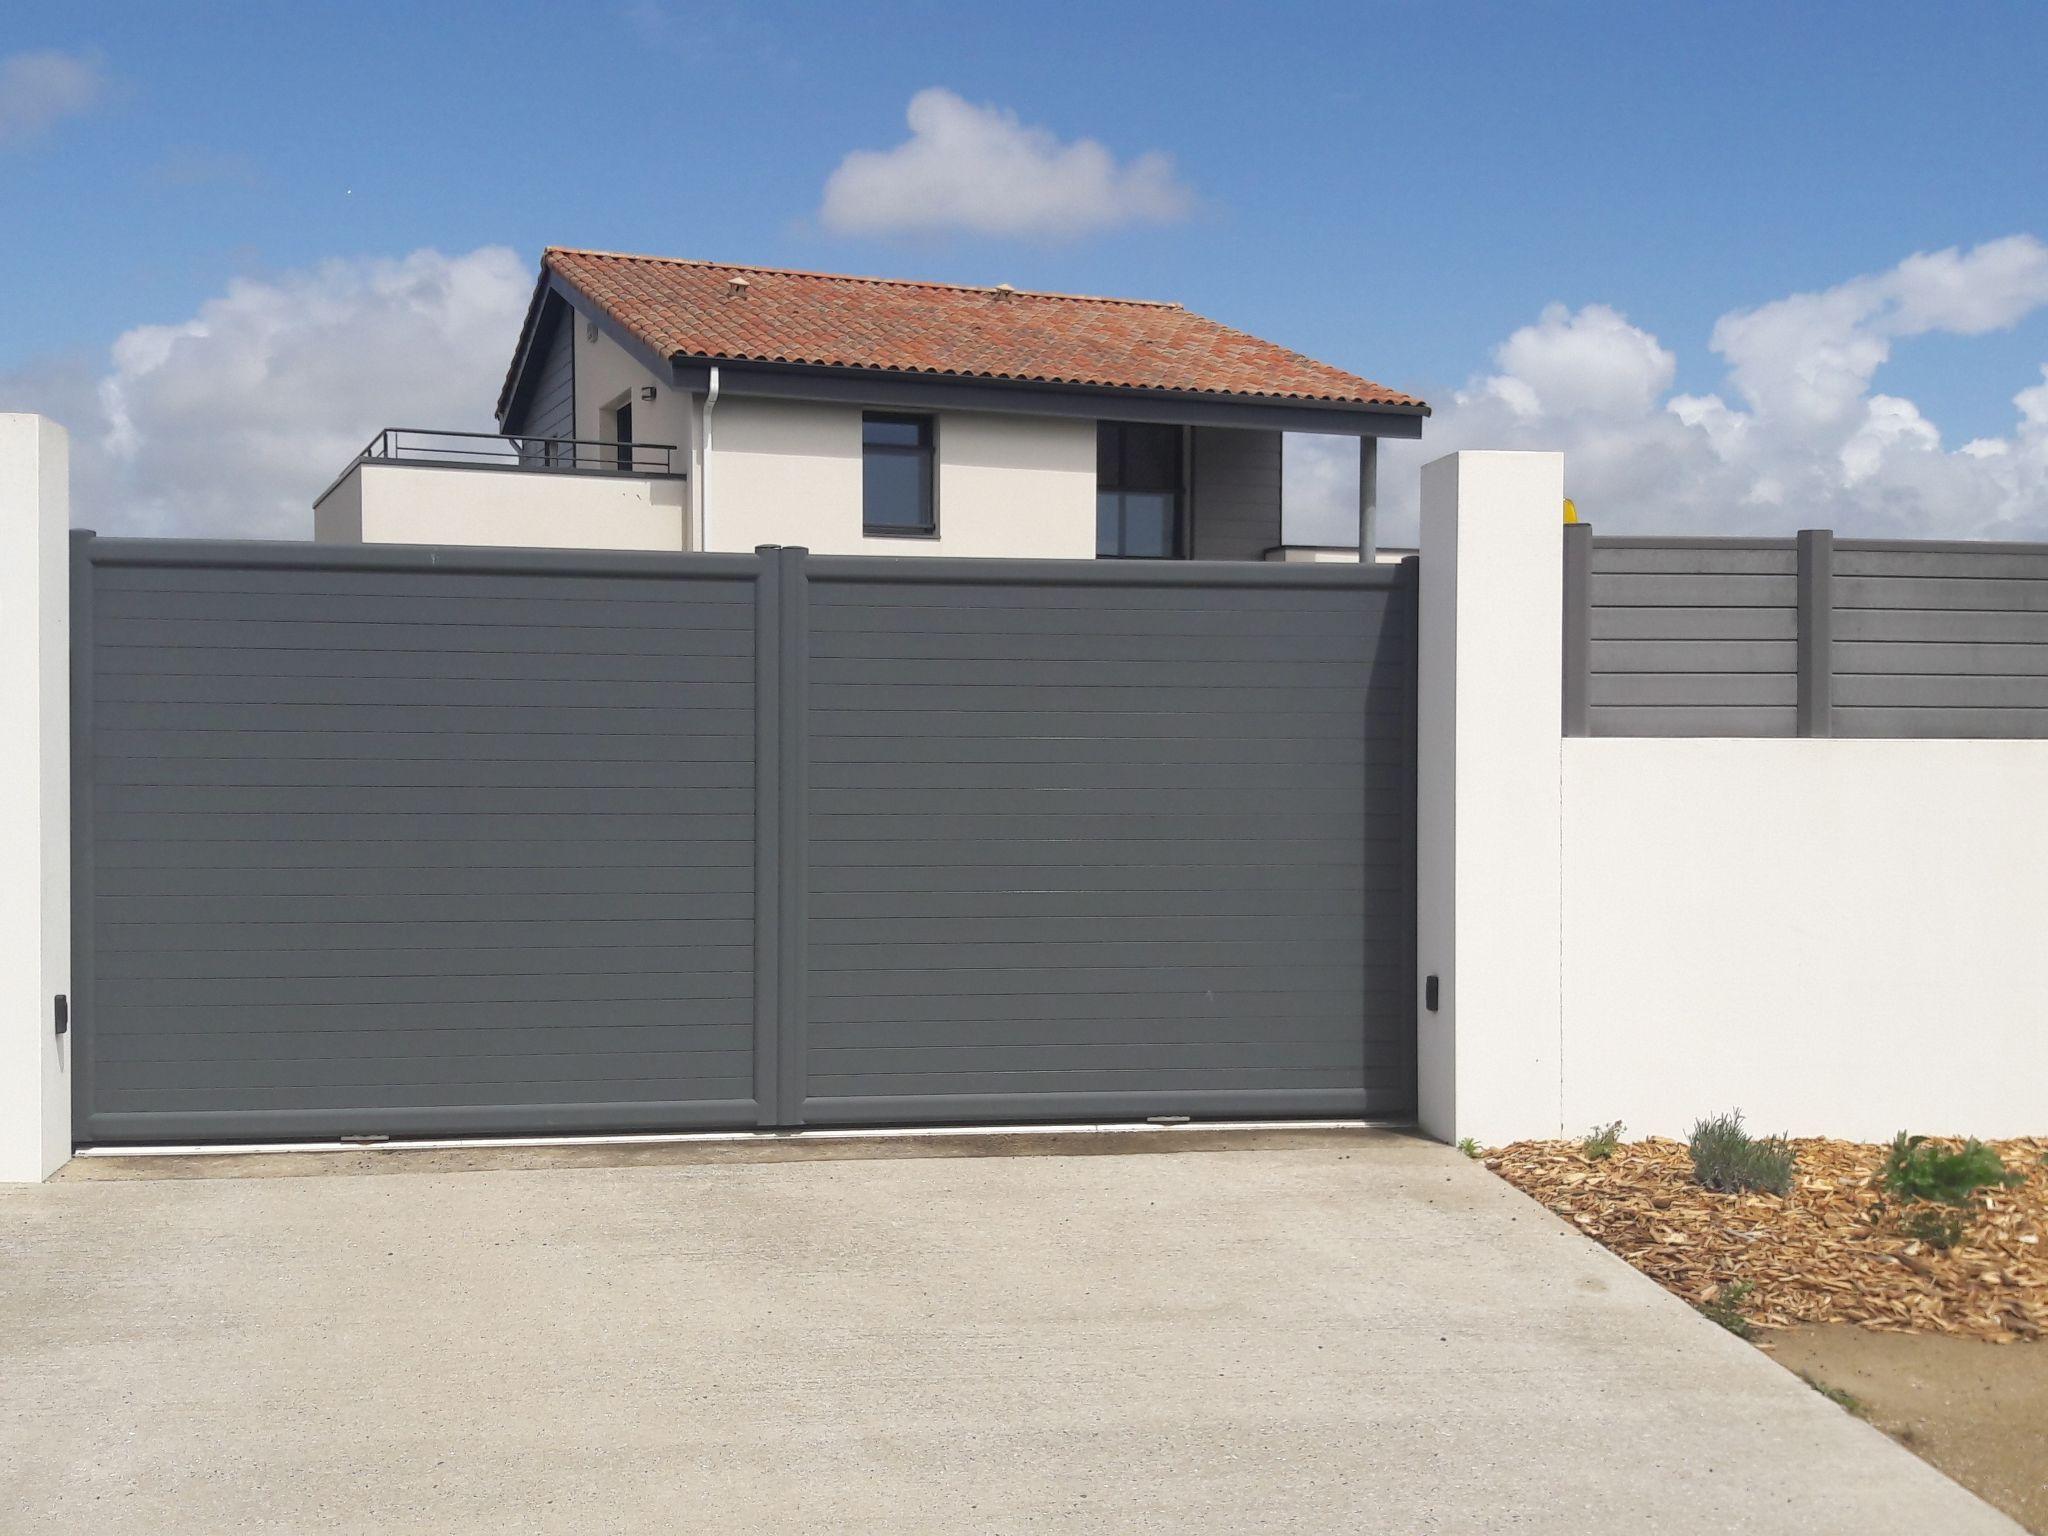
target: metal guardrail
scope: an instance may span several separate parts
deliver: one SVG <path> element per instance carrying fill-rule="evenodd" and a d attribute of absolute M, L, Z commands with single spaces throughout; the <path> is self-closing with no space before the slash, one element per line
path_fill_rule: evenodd
<path fill-rule="evenodd" d="M 510 435 L 393 427 L 381 430 L 357 457 L 357 462 L 404 462 L 540 470 L 553 469 L 645 475 L 673 475 L 675 471 L 676 445 L 574 438 Z"/>

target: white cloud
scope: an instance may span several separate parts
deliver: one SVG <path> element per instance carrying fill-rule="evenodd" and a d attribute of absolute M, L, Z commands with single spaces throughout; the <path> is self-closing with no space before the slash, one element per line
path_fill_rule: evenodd
<path fill-rule="evenodd" d="M 0 57 L 0 149 L 21 146 L 37 138 L 61 120 L 84 113 L 103 97 L 106 86 L 105 72 L 96 57 L 45 49 Z"/>
<path fill-rule="evenodd" d="M 827 181 L 819 217 L 830 230 L 852 235 L 891 235 L 960 231 L 993 236 L 1067 238 L 1129 224 L 1164 224 L 1187 217 L 1194 196 L 1178 179 L 1171 157 L 1151 151 L 1120 165 L 1106 147 L 1088 138 L 1062 144 L 1049 130 L 1026 125 L 1010 110 L 971 104 L 949 90 L 933 87 L 914 95 L 906 114 L 912 137 L 888 151 L 853 151 L 844 158 Z"/>
<path fill-rule="evenodd" d="M 0 403 L 51 414 L 72 430 L 75 523 L 107 533 L 310 538 L 312 500 L 379 428 L 394 425 L 491 430 L 491 412 L 531 289 L 532 272 L 510 249 L 488 247 L 454 257 L 426 249 L 400 259 L 336 261 L 266 280 L 237 280 L 182 322 L 134 328 L 116 339 L 106 366 L 89 370 L 74 360 L 46 363 L 0 380 Z"/>
<path fill-rule="evenodd" d="M 2010 326 L 2048 305 L 2048 245 L 2026 235 L 1911 257 L 1889 270 L 1722 316 L 1708 343 L 1727 367 L 1725 393 L 1667 396 L 1677 361 L 1658 339 L 1606 306 L 1548 310 L 1497 348 L 1493 367 L 1440 403 L 1420 445 L 1388 443 L 1381 460 L 1386 539 L 1398 543 L 1414 539 L 1417 469 L 1424 460 L 1458 448 L 1532 448 L 1564 451 L 1568 488 L 1589 521 L 1614 531 L 1784 534 L 1800 527 L 1828 527 L 1860 536 L 2048 538 L 2048 381 L 2019 390 L 2010 432 L 1951 447 L 1916 402 L 1871 388 L 1897 338 L 1934 333 L 1971 336 Z M 1298 497 L 1289 485 L 1290 537 L 1301 539 L 1345 525 L 1348 507 Z"/>

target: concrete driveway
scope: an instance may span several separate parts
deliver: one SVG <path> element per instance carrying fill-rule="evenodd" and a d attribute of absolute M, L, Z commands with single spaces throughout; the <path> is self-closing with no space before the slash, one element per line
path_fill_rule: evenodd
<path fill-rule="evenodd" d="M 843 1160 L 758 1161 L 759 1149 L 505 1154 L 353 1154 L 364 1176 L 84 1179 L 0 1191 L 0 1502 L 11 1530 L 121 1532 L 982 1532 L 1365 1531 L 2010 1533 L 2018 1528 L 1452 1151 L 1383 1132 L 1228 1138 L 1173 1132 L 1071 1143 L 1062 1155 L 971 1156 L 1003 1143 L 910 1143 Z M 641 1165 L 441 1169 L 547 1161 Z M 241 1161 L 258 1176 L 307 1166 Z"/>

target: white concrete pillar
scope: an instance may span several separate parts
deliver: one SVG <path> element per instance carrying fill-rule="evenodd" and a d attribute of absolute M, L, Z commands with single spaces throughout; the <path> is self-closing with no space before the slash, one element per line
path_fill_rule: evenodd
<path fill-rule="evenodd" d="M 46 1178 L 71 1155 L 70 1037 L 55 1034 L 55 999 L 70 994 L 70 842 L 68 436 L 60 426 L 38 415 L 0 414 L 0 846 L 8 850 L 7 878 L 0 882 L 0 1182 L 35 1182 Z"/>
<path fill-rule="evenodd" d="M 1418 1060 L 1420 1120 L 1425 1131 L 1448 1142 L 1471 1136 L 1483 1144 L 1561 1133 L 1561 879 L 1562 455 L 1548 453 L 1464 451 L 1430 462 L 1422 471 L 1418 741 Z M 1431 976 L 1437 977 L 1437 1009 L 1425 1007 Z"/>

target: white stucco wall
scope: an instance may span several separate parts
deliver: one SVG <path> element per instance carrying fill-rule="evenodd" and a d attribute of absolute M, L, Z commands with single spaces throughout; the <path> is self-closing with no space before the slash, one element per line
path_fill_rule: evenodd
<path fill-rule="evenodd" d="M 2048 1133 L 2048 741 L 1571 739 L 1563 750 L 1563 1122 L 1568 1133 L 1620 1118 L 1633 1134 L 1684 1135 L 1698 1117 L 1738 1106 L 1757 1129 L 1887 1140 L 1896 1130 L 1992 1136 Z"/>
<path fill-rule="evenodd" d="M 861 409 L 849 406 L 724 395 L 715 408 L 709 439 L 707 540 L 712 550 L 747 551 L 765 543 L 802 545 L 819 554 L 1093 558 L 1095 533 L 1095 423 L 1091 420 L 954 412 L 939 413 L 935 420 L 937 537 L 922 538 L 867 537 L 862 532 Z"/>
<path fill-rule="evenodd" d="M 68 436 L 60 426 L 37 415 L 0 415 L 0 693 L 0 836 L 8 850 L 8 878 L 0 883 L 0 1182 L 41 1181 L 69 1158 L 71 1150 L 70 1037 L 55 1034 L 54 999 L 71 993 L 70 956 L 71 902 L 69 680 Z"/>
<path fill-rule="evenodd" d="M 687 518 L 687 481 L 675 478 L 371 462 L 355 466 L 315 507 L 315 539 L 324 543 L 383 543 L 669 551 L 683 551 Z"/>

